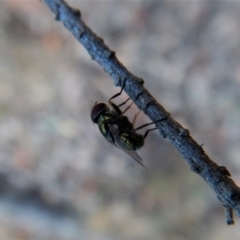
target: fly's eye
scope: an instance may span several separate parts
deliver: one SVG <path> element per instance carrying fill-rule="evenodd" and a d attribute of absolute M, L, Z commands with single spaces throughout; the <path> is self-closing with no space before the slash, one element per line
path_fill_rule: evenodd
<path fill-rule="evenodd" d="M 108 109 L 107 105 L 104 103 L 99 103 L 95 104 L 92 108 L 91 114 L 91 118 L 94 123 L 97 123 L 100 116 L 102 114 Z"/>

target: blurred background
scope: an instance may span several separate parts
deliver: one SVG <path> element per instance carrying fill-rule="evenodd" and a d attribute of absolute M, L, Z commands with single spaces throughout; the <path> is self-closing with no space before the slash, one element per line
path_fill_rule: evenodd
<path fill-rule="evenodd" d="M 96 62 L 92 61 L 84 49 L 53 15 L 43 2 L 31 0 L 27 1 L 2 0 L 0 6 L 0 240 L 77 240 L 81 239 L 96 240 L 162 240 L 167 239 L 176 240 L 209 239 L 214 240 L 239 239 L 240 231 L 240 220 L 235 217 L 235 226 L 226 226 L 224 210 L 211 189 L 199 176 L 192 172 L 186 162 L 168 141 L 161 138 L 157 131 L 150 134 L 143 149 L 139 151 L 148 170 L 141 167 L 123 152 L 109 144 L 90 120 L 91 107 L 95 101 L 106 101 L 120 89 L 115 87 L 111 79 Z M 68 1 L 71 6 L 81 9 L 83 19 L 97 34 L 104 38 L 107 45 L 116 52 L 118 57 L 128 69 L 145 80 L 145 86 L 153 95 L 184 127 L 189 129 L 194 139 L 200 144 L 204 144 L 205 151 L 217 164 L 226 166 L 230 171 L 235 182 L 240 185 L 240 10 L 240 4 L 236 2 L 210 1 Z M 137 126 L 150 121 L 143 113 L 138 117 Z M 138 110 L 134 105 L 128 113 L 130 120 Z M 115 102 L 122 102 L 128 97 L 123 93 Z"/>

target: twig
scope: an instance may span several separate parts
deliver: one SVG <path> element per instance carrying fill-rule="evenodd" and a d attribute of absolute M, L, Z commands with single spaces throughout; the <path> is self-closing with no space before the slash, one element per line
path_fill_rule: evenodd
<path fill-rule="evenodd" d="M 70 7 L 62 0 L 43 0 L 49 7 L 56 17 L 56 20 L 62 21 L 64 25 L 77 39 L 86 49 L 93 60 L 97 61 L 102 67 L 113 79 L 116 86 L 120 86 L 124 79 L 127 79 L 124 90 L 135 102 L 138 107 L 153 121 L 167 117 L 167 120 L 157 123 L 157 126 L 161 135 L 172 143 L 187 161 L 193 171 L 200 175 L 210 186 L 215 192 L 218 198 L 222 203 L 225 209 L 226 215 L 226 220 L 229 225 L 234 224 L 232 211 L 234 210 L 240 217 L 240 190 L 230 177 L 229 171 L 223 166 L 219 166 L 207 156 L 201 146 L 197 144 L 190 135 L 188 130 L 183 128 L 180 124 L 173 119 L 170 115 L 151 95 L 143 86 L 144 82 L 141 78 L 135 76 L 125 68 L 115 55 L 115 53 L 106 46 L 101 38 L 96 35 L 82 20 L 80 11 Z M 137 100 L 135 96 L 139 96 Z"/>

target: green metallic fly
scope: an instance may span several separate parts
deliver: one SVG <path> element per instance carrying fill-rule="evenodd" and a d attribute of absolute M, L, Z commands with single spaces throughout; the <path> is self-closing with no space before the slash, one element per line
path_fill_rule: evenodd
<path fill-rule="evenodd" d="M 150 131 L 157 129 L 156 127 L 146 130 L 145 134 L 143 135 L 136 133 L 136 131 L 155 123 L 167 119 L 165 118 L 161 119 L 153 122 L 142 125 L 136 128 L 134 126 L 137 117 L 141 110 L 135 115 L 132 124 L 129 120 L 124 114 L 131 106 L 133 102 L 123 111 L 120 110 L 120 107 L 128 102 L 131 99 L 129 98 L 124 102 L 118 105 L 114 104 L 111 100 L 121 95 L 125 85 L 126 79 L 125 79 L 120 92 L 111 97 L 108 101 L 108 105 L 104 103 L 98 103 L 96 102 L 92 108 L 91 113 L 91 118 L 93 122 L 98 125 L 100 131 L 105 138 L 111 143 L 122 150 L 130 156 L 137 162 L 144 167 L 143 161 L 136 151 L 141 148 L 144 144 L 144 140 L 147 136 Z"/>

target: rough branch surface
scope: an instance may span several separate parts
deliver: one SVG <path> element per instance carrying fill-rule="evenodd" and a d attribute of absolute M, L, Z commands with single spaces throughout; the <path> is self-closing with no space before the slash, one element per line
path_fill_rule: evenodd
<path fill-rule="evenodd" d="M 82 21 L 80 11 L 70 7 L 62 0 L 44 0 L 44 1 L 55 15 L 57 20 L 61 21 L 64 25 L 86 49 L 93 60 L 97 61 L 102 67 L 113 79 L 116 86 L 121 86 L 124 79 L 127 79 L 124 90 L 144 113 L 153 121 L 166 117 L 168 117 L 166 121 L 160 122 L 157 125 L 161 136 L 168 139 L 174 145 L 187 161 L 193 171 L 200 175 L 210 186 L 215 192 L 218 198 L 222 203 L 225 209 L 226 215 L 226 220 L 229 225 L 234 223 L 232 213 L 234 209 L 238 216 L 240 216 L 240 189 L 233 181 L 228 170 L 223 166 L 219 166 L 208 157 L 202 148 L 190 135 L 188 130 L 183 128 L 180 124 L 173 119 L 170 115 L 151 95 L 143 86 L 144 81 L 140 78 L 135 76 L 125 68 L 115 55 L 115 53 L 106 46 L 101 38 L 99 37 Z"/>

